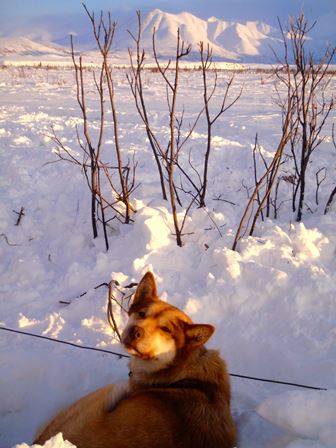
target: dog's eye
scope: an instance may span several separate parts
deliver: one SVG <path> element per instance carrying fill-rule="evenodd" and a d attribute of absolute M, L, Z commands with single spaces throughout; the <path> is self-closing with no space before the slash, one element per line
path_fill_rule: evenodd
<path fill-rule="evenodd" d="M 138 314 L 139 318 L 144 319 L 146 317 L 146 313 L 143 311 L 139 311 Z"/>
<path fill-rule="evenodd" d="M 162 331 L 164 331 L 166 333 L 171 333 L 171 331 L 168 327 L 164 326 L 163 326 L 161 327 L 160 327 Z"/>

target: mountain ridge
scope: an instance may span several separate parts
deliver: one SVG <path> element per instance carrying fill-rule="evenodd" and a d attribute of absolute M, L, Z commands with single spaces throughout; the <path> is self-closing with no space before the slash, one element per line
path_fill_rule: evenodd
<path fill-rule="evenodd" d="M 173 58 L 176 52 L 176 45 L 177 29 L 180 29 L 181 38 L 192 46 L 192 51 L 188 59 L 194 61 L 199 60 L 198 54 L 200 41 L 212 48 L 213 59 L 218 61 L 233 62 L 271 63 L 275 61 L 271 47 L 278 53 L 282 47 L 280 31 L 263 21 L 248 21 L 242 22 L 222 20 L 214 16 L 204 19 L 198 17 L 186 11 L 176 14 L 165 12 L 156 8 L 142 18 L 142 34 L 141 45 L 145 50 L 148 57 L 152 54 L 152 34 L 155 27 L 156 47 L 158 55 L 165 58 Z M 37 41 L 23 36 L 18 38 L 0 38 L 0 56 L 8 58 L 45 57 L 49 59 L 53 57 L 69 57 L 69 48 L 53 42 Z M 113 48 L 113 52 L 119 59 L 128 60 L 128 48 L 134 48 L 134 42 L 127 30 L 127 26 L 121 25 L 117 27 Z M 75 36 L 75 48 L 94 59 L 98 54 L 93 48 L 95 43 L 93 38 L 88 46 L 87 38 L 90 25 L 89 22 L 84 32 Z M 136 32 L 136 22 L 135 18 L 131 21 L 133 25 L 132 33 Z M 314 41 L 316 45 L 320 43 Z"/>
<path fill-rule="evenodd" d="M 9 38 L 0 37 L 0 55 L 3 56 L 19 55 L 26 56 L 35 56 L 48 54 L 58 56 L 65 56 L 70 54 L 70 52 L 67 48 L 52 42 L 37 42 L 27 37 L 21 36 L 23 37 L 7 37 Z"/>
<path fill-rule="evenodd" d="M 157 8 L 149 13 L 145 18 L 143 22 L 142 33 L 142 43 L 145 49 L 150 48 L 152 40 L 152 33 L 154 26 L 156 30 L 157 47 L 163 56 L 171 56 L 174 52 L 176 48 L 176 40 L 177 28 L 180 28 L 181 38 L 192 45 L 193 52 L 197 51 L 199 41 L 202 41 L 205 45 L 209 44 L 212 48 L 214 57 L 238 62 L 245 59 L 262 56 L 265 52 L 265 45 L 279 41 L 276 37 L 276 30 L 268 24 L 257 21 L 250 21 L 243 23 L 222 20 L 212 16 L 206 20 L 199 18 L 188 12 L 183 12 L 176 14 L 164 12 Z"/>

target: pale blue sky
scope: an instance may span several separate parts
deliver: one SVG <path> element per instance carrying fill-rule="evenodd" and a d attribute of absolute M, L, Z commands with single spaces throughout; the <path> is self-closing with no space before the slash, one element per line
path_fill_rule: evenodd
<path fill-rule="evenodd" d="M 310 15 L 319 16 L 331 13 L 336 13 L 336 0 L 183 0 L 121 0 L 117 1 L 109 0 L 87 0 L 85 2 L 90 9 L 99 9 L 109 10 L 116 13 L 123 12 L 131 12 L 137 9 L 146 10 L 153 9 L 157 7 L 165 11 L 178 12 L 186 10 L 203 17 L 214 15 L 224 19 L 228 18 L 236 20 L 240 18 L 249 16 L 253 19 L 260 17 L 266 18 L 271 16 L 284 15 L 295 13 L 303 7 L 306 13 Z M 81 0 L 1 0 L 1 5 L 0 16 L 13 17 L 19 16 L 28 18 L 37 17 L 44 15 L 63 15 L 81 13 Z"/>

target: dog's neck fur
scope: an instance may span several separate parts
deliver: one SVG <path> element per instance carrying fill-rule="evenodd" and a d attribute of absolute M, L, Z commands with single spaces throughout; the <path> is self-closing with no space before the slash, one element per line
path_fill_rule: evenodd
<path fill-rule="evenodd" d="M 221 394 L 225 395 L 226 399 L 230 400 L 230 390 L 225 380 L 227 375 L 226 366 L 216 350 L 208 350 L 203 346 L 189 353 L 179 353 L 176 362 L 169 366 L 160 370 L 160 375 L 156 375 L 158 371 L 154 371 L 150 369 L 146 371 L 145 366 L 149 361 L 144 361 L 138 358 L 132 357 L 129 363 L 130 373 L 128 382 L 115 385 L 110 394 L 106 402 L 106 408 L 110 411 L 114 409 L 120 401 L 133 392 L 153 388 L 191 388 L 201 390 L 210 396 L 214 396 L 215 389 L 219 399 L 221 399 Z M 203 378 L 207 378 L 206 382 Z"/>
<path fill-rule="evenodd" d="M 153 387 L 174 387 L 174 383 L 180 387 L 191 387 L 194 383 L 196 388 L 198 383 L 204 382 L 204 378 L 207 378 L 206 382 L 222 390 L 225 395 L 230 396 L 230 390 L 223 386 L 228 383 L 225 380 L 227 376 L 226 367 L 224 362 L 220 357 L 218 351 L 212 350 L 208 350 L 203 346 L 189 353 L 181 353 L 177 355 L 178 362 L 172 364 L 164 369 L 160 370 L 160 375 L 155 371 L 146 371 L 141 364 L 139 369 L 138 359 L 132 358 L 129 364 L 130 372 L 129 386 L 131 390 L 135 391 L 141 389 L 145 389 Z"/>

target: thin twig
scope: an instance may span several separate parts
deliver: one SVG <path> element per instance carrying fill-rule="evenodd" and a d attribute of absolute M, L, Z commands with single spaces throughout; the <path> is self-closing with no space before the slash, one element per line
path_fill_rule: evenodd
<path fill-rule="evenodd" d="M 24 208 L 23 206 L 22 206 L 19 212 L 18 212 L 14 210 L 13 211 L 14 213 L 18 215 L 17 221 L 15 225 L 16 226 L 18 226 L 20 224 L 23 217 L 24 215 L 25 217 Z"/>

